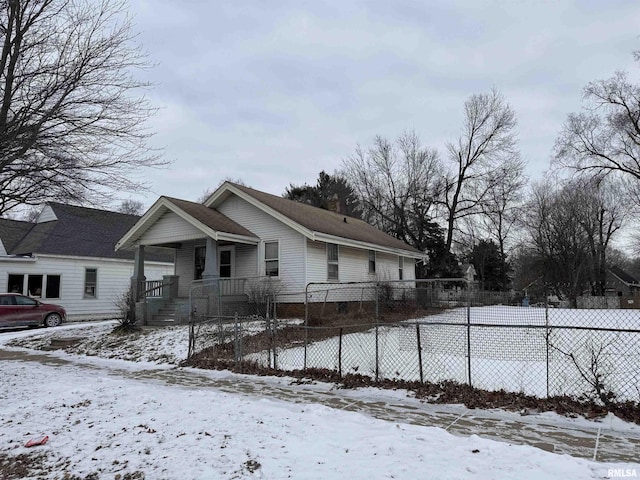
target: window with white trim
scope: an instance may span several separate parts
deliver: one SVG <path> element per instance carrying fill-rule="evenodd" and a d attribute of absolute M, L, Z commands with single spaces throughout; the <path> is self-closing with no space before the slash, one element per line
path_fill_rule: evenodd
<path fill-rule="evenodd" d="M 34 297 L 53 299 L 60 299 L 61 275 L 57 274 L 12 274 L 8 274 L 8 292 L 24 294 Z"/>
<path fill-rule="evenodd" d="M 264 243 L 264 249 L 265 275 L 271 277 L 279 277 L 279 241 L 270 241 Z"/>
<path fill-rule="evenodd" d="M 84 298 L 96 298 L 97 290 L 97 268 L 85 268 L 84 294 Z"/>
<path fill-rule="evenodd" d="M 398 266 L 399 280 L 403 280 L 404 261 L 404 257 L 400 256 L 398 258 Z"/>
<path fill-rule="evenodd" d="M 327 243 L 327 279 L 330 281 L 338 281 L 339 277 L 339 270 L 338 266 L 339 258 L 339 249 L 337 244 Z"/>
<path fill-rule="evenodd" d="M 368 270 L 369 274 L 375 274 L 376 272 L 376 252 L 373 250 L 369 250 L 368 255 Z"/>

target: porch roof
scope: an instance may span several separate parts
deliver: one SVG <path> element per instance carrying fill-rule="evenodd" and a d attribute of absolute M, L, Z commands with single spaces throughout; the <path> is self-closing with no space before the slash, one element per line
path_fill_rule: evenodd
<path fill-rule="evenodd" d="M 143 216 L 120 240 L 116 245 L 116 250 L 131 248 L 149 228 L 163 215 L 168 211 L 175 213 L 187 222 L 203 232 L 203 236 L 208 236 L 217 240 L 223 240 L 237 243 L 254 244 L 259 243 L 259 238 L 250 231 L 216 210 L 207 207 L 202 204 L 165 196 L 161 196 Z"/>

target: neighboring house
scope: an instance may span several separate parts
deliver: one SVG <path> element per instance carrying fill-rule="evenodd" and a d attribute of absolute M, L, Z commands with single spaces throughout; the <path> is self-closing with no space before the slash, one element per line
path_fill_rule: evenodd
<path fill-rule="evenodd" d="M 608 268 L 606 280 L 606 291 L 607 295 L 625 296 L 640 296 L 640 281 L 629 274 L 622 269 L 616 266 Z"/>
<path fill-rule="evenodd" d="M 118 314 L 117 300 L 130 286 L 134 263 L 132 252 L 115 251 L 116 242 L 140 217 L 119 213 L 49 202 L 34 223 L 4 219 L 0 219 L 0 292 L 18 292 L 64 306 L 71 320 L 111 318 Z M 149 279 L 162 280 L 163 276 L 172 274 L 174 270 L 172 251 L 147 256 L 146 269 Z"/>
<path fill-rule="evenodd" d="M 252 189 L 241 185 L 225 182 L 202 204 L 161 196 L 135 225 L 121 238 L 116 247 L 118 251 L 135 249 L 140 266 L 146 250 L 150 245 L 176 249 L 175 280 L 177 297 L 188 298 L 194 281 L 204 278 L 234 278 L 266 276 L 279 283 L 279 294 L 290 303 L 305 303 L 305 286 L 311 282 L 353 282 L 381 280 L 415 280 L 415 261 L 424 257 L 423 253 L 381 231 L 361 220 Z M 136 272 L 136 277 L 142 279 L 147 275 L 145 270 Z"/>
<path fill-rule="evenodd" d="M 463 264 L 461 267 L 462 277 L 467 281 L 471 288 L 478 288 L 478 277 L 477 272 L 473 264 L 468 264 Z"/>

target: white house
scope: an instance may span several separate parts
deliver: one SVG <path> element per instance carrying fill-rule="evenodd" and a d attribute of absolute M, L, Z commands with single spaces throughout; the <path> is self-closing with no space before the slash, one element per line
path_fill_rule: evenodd
<path fill-rule="evenodd" d="M 204 278 L 239 278 L 267 276 L 280 284 L 280 294 L 289 302 L 303 303 L 305 287 L 311 282 L 356 282 L 378 280 L 415 280 L 415 261 L 424 257 L 423 253 L 377 229 L 362 220 L 262 192 L 241 185 L 225 182 L 202 204 L 162 196 L 120 240 L 115 247 L 118 251 L 134 249 L 140 262 L 145 258 L 145 249 L 152 246 L 174 248 L 176 252 L 175 271 L 178 297 L 187 298 L 194 281 Z M 144 270 L 135 273 L 141 279 L 148 273 Z"/>
<path fill-rule="evenodd" d="M 34 223 L 4 219 L 0 219 L 0 292 L 15 291 L 36 297 L 45 302 L 59 304 L 66 309 L 70 320 L 113 318 L 118 314 L 117 300 L 129 287 L 134 268 L 133 252 L 115 251 L 115 243 L 140 217 L 120 213 L 54 203 L 48 203 Z M 164 276 L 173 274 L 174 269 L 172 251 L 146 256 L 146 271 L 149 280 L 162 280 Z"/>

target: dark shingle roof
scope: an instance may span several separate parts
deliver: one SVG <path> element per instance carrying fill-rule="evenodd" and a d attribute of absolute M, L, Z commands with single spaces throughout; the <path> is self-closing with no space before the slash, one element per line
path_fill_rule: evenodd
<path fill-rule="evenodd" d="M 34 225 L 33 223 L 8 219 L 0 218 L 0 239 L 9 254 L 12 250 Z"/>
<path fill-rule="evenodd" d="M 276 211 L 292 220 L 296 223 L 312 231 L 395 249 L 400 249 L 418 253 L 422 252 L 372 226 L 363 220 L 319 208 L 249 188 L 243 185 L 231 184 L 235 187 Z"/>
<path fill-rule="evenodd" d="M 138 216 L 83 207 L 66 205 L 52 202 L 48 204 L 55 213 L 57 220 L 34 224 L 29 232 L 8 253 L 17 255 L 36 254 L 46 254 L 126 259 L 133 259 L 134 251 L 114 251 L 115 243 L 139 220 Z M 148 254 L 146 260 L 172 261 L 170 256 Z"/>
<path fill-rule="evenodd" d="M 636 284 L 636 285 L 640 284 L 640 282 L 635 278 L 620 268 L 616 266 L 614 266 L 610 268 L 611 273 L 618 277 L 619 278 L 624 282 L 628 284 Z"/>
<path fill-rule="evenodd" d="M 213 230 L 232 234 L 258 238 L 255 234 L 216 210 L 209 208 L 202 204 L 169 197 L 163 197 L 167 200 L 178 207 L 192 217 Z"/>

